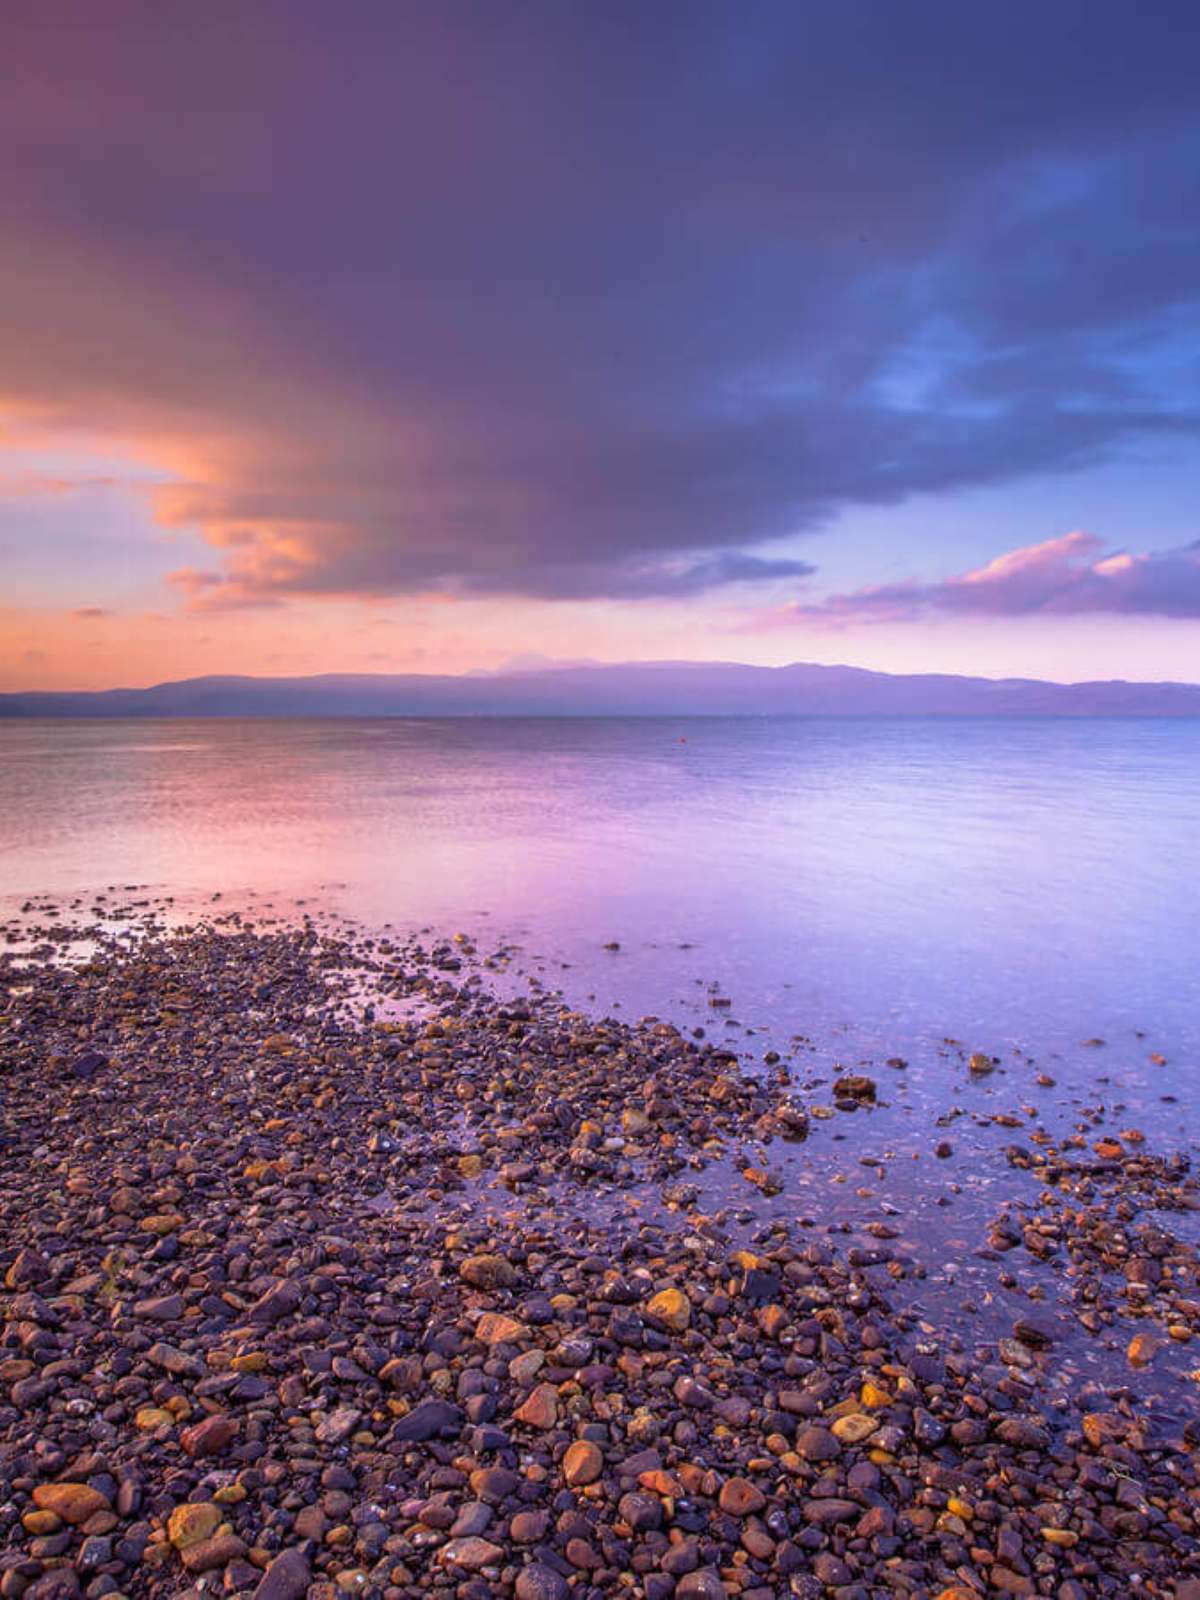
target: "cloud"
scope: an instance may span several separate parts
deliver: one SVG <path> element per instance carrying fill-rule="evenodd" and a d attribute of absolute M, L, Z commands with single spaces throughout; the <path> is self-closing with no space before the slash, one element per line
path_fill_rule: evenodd
<path fill-rule="evenodd" d="M 105 618 L 113 614 L 106 608 L 98 606 L 85 606 L 74 609 L 71 613 L 72 618 L 79 620 L 93 620 Z"/>
<path fill-rule="evenodd" d="M 1196 384 L 1180 354 L 1200 326 L 1200 130 L 1191 65 L 1199 25 L 1194 8 L 1168 0 L 1136 23 L 1118 0 L 1075 6 L 800 7 L 757 0 L 746 17 L 719 6 L 496 7 L 260 0 L 252 29 L 225 6 L 189 15 L 113 0 L 98 14 L 44 0 L 7 18 L 0 207 L 19 246 L 0 260 L 0 405 L 48 431 L 88 429 L 131 451 L 172 481 L 146 489 L 165 527 L 198 532 L 215 555 L 174 582 L 192 604 L 213 608 L 315 596 L 434 593 L 572 598 L 689 597 L 721 586 L 802 576 L 794 543 L 845 508 L 1090 465 L 1148 434 L 1189 438 L 1200 426 Z"/>
<path fill-rule="evenodd" d="M 1152 553 L 1104 552 L 1102 541 L 1087 532 L 1078 531 L 1004 553 L 983 566 L 932 584 L 913 581 L 864 588 L 811 604 L 797 603 L 770 611 L 750 625 L 756 629 L 815 622 L 836 625 L 869 622 L 909 622 L 936 614 L 990 617 L 1101 613 L 1154 615 L 1173 618 L 1200 618 L 1200 540 L 1182 547 Z"/>
<path fill-rule="evenodd" d="M 276 607 L 283 603 L 276 595 L 254 592 L 231 582 L 218 571 L 192 568 L 183 568 L 167 573 L 165 581 L 185 596 L 191 611 L 216 611 Z"/>

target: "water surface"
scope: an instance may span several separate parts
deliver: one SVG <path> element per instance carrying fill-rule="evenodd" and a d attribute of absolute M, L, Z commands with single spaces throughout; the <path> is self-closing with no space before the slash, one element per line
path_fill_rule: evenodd
<path fill-rule="evenodd" d="M 780 1172 L 781 1193 L 763 1198 L 738 1176 L 745 1159 L 709 1170 L 704 1205 L 852 1232 L 868 1245 L 885 1236 L 928 1269 L 900 1287 L 936 1328 L 965 1317 L 977 1337 L 998 1339 L 1030 1303 L 1057 1302 L 1070 1289 L 1060 1270 L 1016 1251 L 999 1267 L 982 1247 L 998 1210 L 1035 1205 L 1039 1180 L 1007 1163 L 1011 1143 L 1140 1130 L 1157 1153 L 1197 1148 L 1191 1089 L 1200 1041 L 1196 978 L 1200 939 L 1200 722 L 1111 720 L 468 720 L 40 722 L 0 724 L 0 911 L 15 939 L 22 929 L 137 905 L 178 920 L 243 914 L 260 924 L 307 914 L 425 940 L 463 930 L 481 957 L 518 947 L 481 976 L 503 993 L 537 983 L 595 1011 L 667 1016 L 734 1049 L 758 1071 L 772 1050 L 815 1117 L 807 1143 L 748 1153 Z M 1125 1327 L 1079 1341 L 1065 1306 L 1056 1380 L 1069 1388 L 1093 1370 L 1126 1384 Z M 1137 1381 L 1142 1402 L 1171 1417 L 1190 1393 L 1194 1354 L 1183 1344 Z M 851 1114 L 829 1110 L 834 1078 L 850 1067 L 878 1080 L 878 1106 Z M 1161 1221 L 1195 1243 L 1200 1217 L 1185 1211 Z M 996 1071 L 977 1077 L 966 1066 L 972 1050 L 996 1057 Z M 470 956 L 459 981 L 480 972 Z"/>
<path fill-rule="evenodd" d="M 1194 1055 L 1199 1034 L 1195 991 L 1200 926 L 1200 721 L 1117 720 L 496 720 L 49 722 L 0 724 L 0 879 L 8 904 L 32 893 L 85 894 L 105 884 L 136 883 L 191 903 L 212 894 L 325 904 L 371 924 L 428 925 L 515 938 L 549 958 L 572 994 L 655 1012 L 704 1002 L 710 983 L 730 994 L 737 1018 L 818 1035 L 845 1026 L 864 1048 L 912 1050 L 952 1034 L 983 1048 L 1063 1049 L 1096 1034 L 1127 1044 L 1143 1029 L 1161 1053 Z"/>

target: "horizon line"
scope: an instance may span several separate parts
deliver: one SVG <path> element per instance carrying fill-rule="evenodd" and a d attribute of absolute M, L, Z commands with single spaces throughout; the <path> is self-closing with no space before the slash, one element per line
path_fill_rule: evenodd
<path fill-rule="evenodd" d="M 981 672 L 970 673 L 918 669 L 902 672 L 860 666 L 851 662 L 823 663 L 799 659 L 774 665 L 734 660 L 648 657 L 606 661 L 548 661 L 537 666 L 504 666 L 452 672 L 409 670 L 362 672 L 334 670 L 271 674 L 239 673 L 208 673 L 136 683 L 118 683 L 99 688 L 0 688 L 0 698 L 8 700 L 36 696 L 94 696 L 145 693 L 186 686 L 216 683 L 270 685 L 342 681 L 378 683 L 396 680 L 449 681 L 466 684 L 508 679 L 550 678 L 557 675 L 599 673 L 637 668 L 686 670 L 729 669 L 773 674 L 802 668 L 820 672 L 853 672 L 890 680 L 930 679 L 998 684 L 1044 685 L 1059 688 L 1123 685 L 1132 688 L 1200 688 L 1200 679 L 1161 678 L 1133 679 L 1119 676 L 1070 679 Z"/>

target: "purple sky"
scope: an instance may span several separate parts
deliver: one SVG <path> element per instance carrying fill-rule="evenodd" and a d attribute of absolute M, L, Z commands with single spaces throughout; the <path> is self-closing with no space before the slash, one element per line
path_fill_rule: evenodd
<path fill-rule="evenodd" d="M 520 654 L 843 660 L 884 667 L 1200 679 L 1200 101 L 1195 86 L 1200 14 L 1188 3 L 822 4 L 411 4 L 294 0 L 178 5 L 9 0 L 0 19 L 0 296 L 0 685 L 141 682 L 203 670 L 469 669 Z"/>

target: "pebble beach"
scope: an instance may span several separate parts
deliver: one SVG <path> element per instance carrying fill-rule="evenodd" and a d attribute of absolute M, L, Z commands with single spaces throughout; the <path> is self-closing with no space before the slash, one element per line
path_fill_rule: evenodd
<path fill-rule="evenodd" d="M 395 943 L 306 922 L 260 930 L 236 917 L 173 929 L 152 921 L 133 940 L 39 916 L 12 921 L 0 970 L 0 1595 L 18 1600 L 191 1595 L 552 1600 L 911 1596 L 971 1600 L 978 1596 L 1200 1596 L 1196 1404 L 1186 1348 L 1200 1322 L 1200 1272 L 1186 1226 L 1200 1201 L 1187 1161 L 1131 1129 L 1014 1141 L 1004 1152 L 1011 1183 L 972 1243 L 976 1267 L 1002 1284 L 1018 1264 L 1041 1278 L 996 1338 L 913 1302 L 925 1266 L 884 1217 L 850 1240 L 789 1188 L 823 1126 L 778 1057 L 752 1071 L 720 1042 L 654 1018 L 623 1022 L 567 1008 L 557 996 L 493 994 L 471 940 Z M 831 1081 L 821 1115 L 863 1126 L 887 1085 L 856 1071 Z M 1090 1375 L 1069 1354 L 1100 1336 L 1116 1356 Z M 970 1054 L 963 1073 L 986 1077 L 993 1062 Z M 930 1160 L 950 1152 L 932 1129 Z"/>

